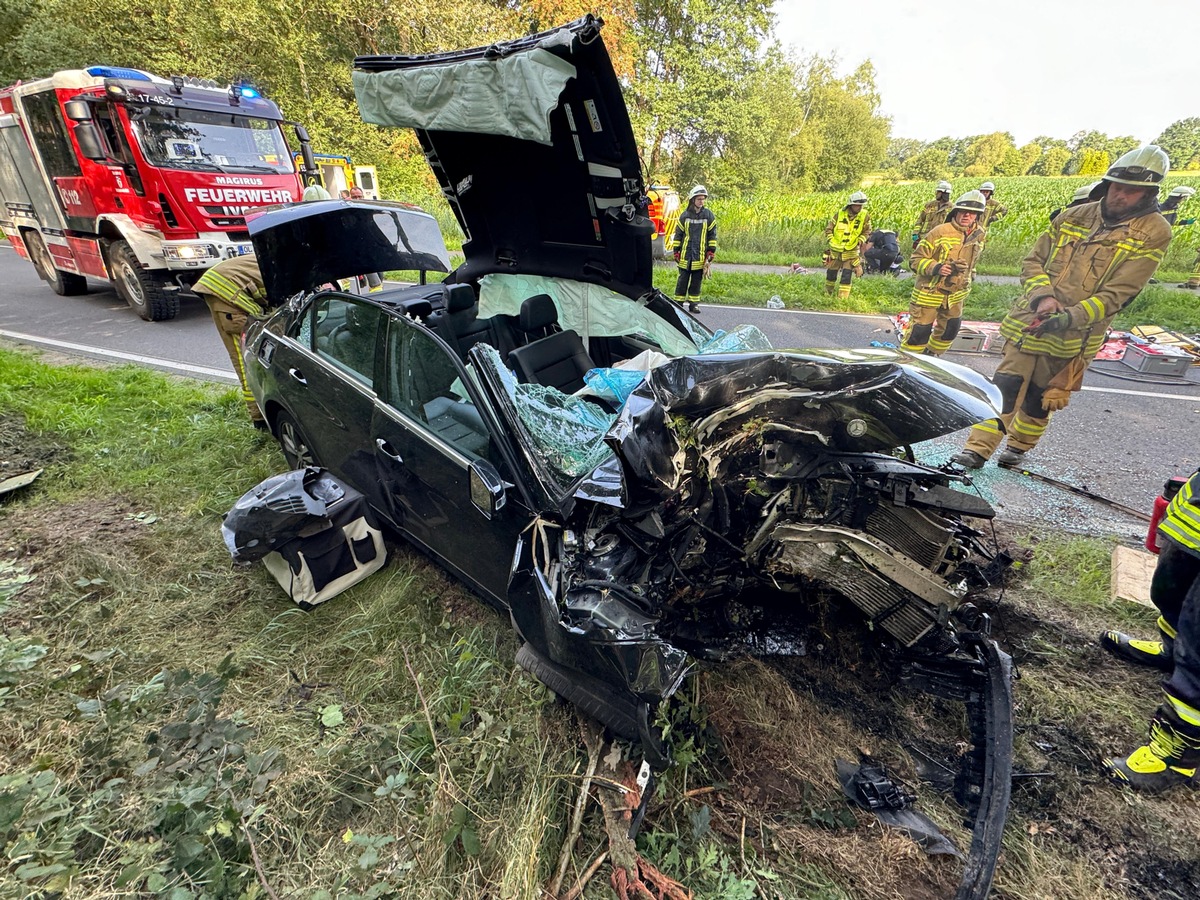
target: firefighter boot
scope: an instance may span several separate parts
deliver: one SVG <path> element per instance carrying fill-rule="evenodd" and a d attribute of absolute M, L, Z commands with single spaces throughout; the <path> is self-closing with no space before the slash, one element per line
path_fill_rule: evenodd
<path fill-rule="evenodd" d="M 852 284 L 851 283 L 853 271 L 850 269 L 841 269 L 840 282 L 838 289 L 838 299 L 843 302 L 850 297 Z"/>
<path fill-rule="evenodd" d="M 1023 465 L 1023 461 L 1026 451 L 1013 449 L 1008 447 L 997 456 L 997 465 L 1003 468 L 1018 468 Z"/>
<path fill-rule="evenodd" d="M 964 468 L 971 469 L 977 469 L 982 468 L 986 461 L 984 457 L 974 451 L 968 450 L 964 450 L 950 457 L 949 461 Z"/>
<path fill-rule="evenodd" d="M 1148 792 L 1160 792 L 1184 784 L 1192 784 L 1200 758 L 1200 729 L 1183 722 L 1168 702 L 1160 706 L 1151 720 L 1148 743 L 1139 747 L 1126 758 L 1112 758 L 1104 761 L 1104 766 L 1110 779 L 1117 784 Z"/>
<path fill-rule="evenodd" d="M 1173 652 L 1175 629 L 1160 615 L 1157 623 L 1161 639 L 1152 641 L 1137 639 L 1118 631 L 1111 630 L 1103 633 L 1100 639 L 1101 646 L 1113 654 L 1136 664 L 1153 667 L 1168 672 L 1173 670 Z"/>

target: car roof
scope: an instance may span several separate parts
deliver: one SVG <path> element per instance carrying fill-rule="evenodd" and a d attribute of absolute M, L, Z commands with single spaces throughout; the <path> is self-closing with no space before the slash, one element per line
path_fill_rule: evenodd
<path fill-rule="evenodd" d="M 426 212 L 406 204 L 372 201 L 319 200 L 249 211 L 245 217 L 269 299 L 275 305 L 300 292 L 312 290 L 337 280 L 367 273 L 406 270 L 450 272 L 449 256 L 436 220 Z"/>
<path fill-rule="evenodd" d="M 381 125 L 414 128 L 425 155 L 467 238 L 456 280 L 474 280 L 493 272 L 547 275 L 602 284 L 632 298 L 652 289 L 651 224 L 641 206 L 644 185 L 636 143 L 616 75 L 600 35 L 601 21 L 588 15 L 575 22 L 529 37 L 466 50 L 420 56 L 364 56 L 354 59 L 353 82 L 363 120 Z"/>

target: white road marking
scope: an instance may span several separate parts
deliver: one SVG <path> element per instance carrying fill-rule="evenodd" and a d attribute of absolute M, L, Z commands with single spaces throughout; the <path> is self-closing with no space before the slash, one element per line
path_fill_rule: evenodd
<path fill-rule="evenodd" d="M 182 374 L 191 375 L 235 384 L 239 383 L 236 375 L 233 371 L 204 366 L 194 365 L 158 358 L 36 336 L 0 329 L 0 337 L 5 337 L 19 342 L 61 350 L 82 353 L 88 355 L 122 360 Z"/>

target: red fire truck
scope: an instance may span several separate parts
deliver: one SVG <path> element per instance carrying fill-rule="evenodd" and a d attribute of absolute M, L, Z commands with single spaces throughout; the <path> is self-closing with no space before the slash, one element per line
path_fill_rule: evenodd
<path fill-rule="evenodd" d="M 61 296 L 85 293 L 87 277 L 110 280 L 119 294 L 146 321 L 175 318 L 181 297 L 207 268 L 223 259 L 252 250 L 243 215 L 249 208 L 300 200 L 303 170 L 317 174 L 305 128 L 294 125 L 304 164 L 299 172 L 284 136 L 282 116 L 277 106 L 249 86 L 221 87 L 214 82 L 176 76 L 166 79 L 133 69 L 97 66 L 83 70 L 66 70 L 38 80 L 0 89 L 0 228 L 19 254 L 32 261 L 41 277 Z"/>

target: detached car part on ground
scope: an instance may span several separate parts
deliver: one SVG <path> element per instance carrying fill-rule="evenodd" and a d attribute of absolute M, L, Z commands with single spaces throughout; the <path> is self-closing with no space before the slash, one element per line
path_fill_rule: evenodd
<path fill-rule="evenodd" d="M 652 723 L 698 660 L 716 660 L 822 602 L 848 601 L 892 643 L 916 685 L 967 703 L 974 749 L 964 760 L 975 829 L 958 897 L 985 897 L 991 885 L 1010 794 L 1012 730 L 1009 660 L 987 636 L 987 619 L 966 602 L 990 556 L 967 519 L 992 517 L 988 504 L 953 487 L 965 478 L 896 456 L 895 449 L 959 430 L 996 414 L 996 390 L 969 368 L 889 350 L 775 351 L 752 329 L 714 335 L 651 286 L 650 234 L 633 134 L 596 22 L 592 18 L 508 44 L 430 57 L 373 57 L 356 60 L 355 85 L 367 120 L 413 127 L 465 233 L 464 262 L 442 284 L 393 289 L 363 299 L 319 287 L 359 271 L 450 268 L 431 217 L 399 206 L 332 201 L 299 205 L 247 217 L 269 295 L 283 308 L 246 334 L 247 380 L 293 465 L 321 464 L 359 490 L 390 525 L 510 616 L 522 643 L 517 660 L 562 696 L 640 747 L 653 767 L 666 767 L 670 757 Z M 532 203 L 550 173 L 558 188 L 553 206 Z M 604 399 L 582 392 L 586 376 Z"/>

